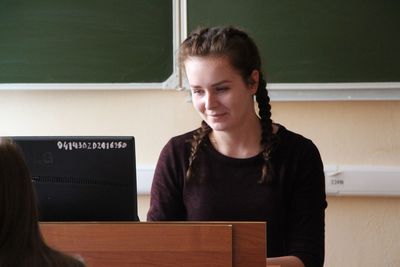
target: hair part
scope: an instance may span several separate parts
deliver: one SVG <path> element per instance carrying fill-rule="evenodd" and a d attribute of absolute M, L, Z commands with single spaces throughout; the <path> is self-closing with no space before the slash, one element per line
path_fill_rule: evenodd
<path fill-rule="evenodd" d="M 198 28 L 189 35 L 185 41 L 181 44 L 179 52 L 179 63 L 184 69 L 184 64 L 187 59 L 191 57 L 221 56 L 226 57 L 234 68 L 239 71 L 245 82 L 248 83 L 253 70 L 261 70 L 261 61 L 257 47 L 253 40 L 243 31 L 234 27 L 231 26 L 227 27 Z"/>
<path fill-rule="evenodd" d="M 235 27 L 229 26 L 225 27 L 199 28 L 192 32 L 180 46 L 179 57 L 179 63 L 184 69 L 184 63 L 191 57 L 206 57 L 210 56 L 223 57 L 227 58 L 230 63 L 240 74 L 244 82 L 248 85 L 255 83 L 251 76 L 254 70 L 259 71 L 259 76 L 258 87 L 255 95 L 258 105 L 260 121 L 262 129 L 262 135 L 261 140 L 263 163 L 259 183 L 272 183 L 274 179 L 274 174 L 271 160 L 274 148 L 278 141 L 277 136 L 273 134 L 270 100 L 266 86 L 266 82 L 262 74 L 261 59 L 258 49 L 255 43 L 246 32 Z M 201 127 L 194 132 L 191 142 L 191 150 L 186 178 L 189 181 L 195 177 L 194 168 L 199 147 L 203 143 L 203 139 L 207 137 L 212 130 L 203 120 Z"/>

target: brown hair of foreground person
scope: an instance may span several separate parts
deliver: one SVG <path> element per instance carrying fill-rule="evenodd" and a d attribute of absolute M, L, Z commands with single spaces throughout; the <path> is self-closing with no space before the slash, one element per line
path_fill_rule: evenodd
<path fill-rule="evenodd" d="M 38 221 L 38 214 L 35 194 L 30 174 L 22 154 L 17 146 L 9 139 L 0 137 L 0 267 L 85 267 L 82 262 L 74 258 L 49 247 L 45 242 L 41 234 Z"/>

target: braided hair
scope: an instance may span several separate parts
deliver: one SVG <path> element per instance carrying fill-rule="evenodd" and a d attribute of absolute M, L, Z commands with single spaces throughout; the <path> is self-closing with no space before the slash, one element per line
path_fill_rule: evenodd
<path fill-rule="evenodd" d="M 259 183 L 265 183 L 270 184 L 273 180 L 274 174 L 271 162 L 271 155 L 277 142 L 277 136 L 273 134 L 270 100 L 266 86 L 266 82 L 261 72 L 261 58 L 257 47 L 253 40 L 243 31 L 235 27 L 222 27 L 200 28 L 192 32 L 180 46 L 179 57 L 180 64 L 184 69 L 184 63 L 189 57 L 222 56 L 226 57 L 234 68 L 238 70 L 244 81 L 248 84 L 254 83 L 251 77 L 252 72 L 256 69 L 259 73 L 259 84 L 255 95 L 258 105 L 260 121 L 262 130 L 261 142 L 263 162 Z M 201 127 L 194 132 L 191 141 L 191 152 L 189 158 L 189 163 L 186 177 L 187 181 L 191 180 L 195 178 L 194 168 L 198 151 L 204 140 L 212 130 L 206 122 L 202 121 Z"/>

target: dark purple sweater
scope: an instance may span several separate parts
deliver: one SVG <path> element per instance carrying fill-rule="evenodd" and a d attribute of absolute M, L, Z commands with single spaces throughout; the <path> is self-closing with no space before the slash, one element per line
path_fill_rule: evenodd
<path fill-rule="evenodd" d="M 323 166 L 318 150 L 314 144 L 309 140 L 280 126 L 278 134 L 280 140 L 279 144 L 271 156 L 276 176 L 273 184 L 269 185 L 257 183 L 261 176 L 261 168 L 263 160 L 261 155 L 245 159 L 238 159 L 225 156 L 214 149 L 207 137 L 203 143 L 198 154 L 194 171 L 201 181 L 185 182 L 185 178 L 191 146 L 189 141 L 193 132 L 188 133 L 172 138 L 162 150 L 156 168 L 151 191 L 151 203 L 147 217 L 147 221 L 267 221 L 267 253 L 268 257 L 291 255 L 299 257 L 307 267 L 323 266 L 324 258 L 324 212 L 326 207 L 325 184 Z"/>

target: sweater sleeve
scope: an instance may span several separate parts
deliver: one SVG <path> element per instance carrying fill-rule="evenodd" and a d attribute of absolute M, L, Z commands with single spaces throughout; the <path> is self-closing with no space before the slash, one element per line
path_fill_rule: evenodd
<path fill-rule="evenodd" d="M 324 262 L 325 210 L 327 206 L 325 191 L 325 181 L 322 161 L 317 148 L 309 139 L 304 149 L 302 154 L 298 161 L 296 178 L 293 182 L 292 193 L 292 197 L 289 204 L 288 219 L 287 246 L 289 254 L 299 257 L 307 267 L 322 267 Z"/>
<path fill-rule="evenodd" d="M 186 211 L 183 203 L 182 196 L 183 179 L 182 175 L 184 168 L 182 160 L 181 162 L 181 157 L 178 152 L 181 148 L 176 146 L 174 142 L 172 138 L 165 146 L 161 152 L 157 163 L 151 189 L 151 197 L 150 208 L 147 215 L 147 221 L 173 221 L 184 220 L 186 216 Z"/>

